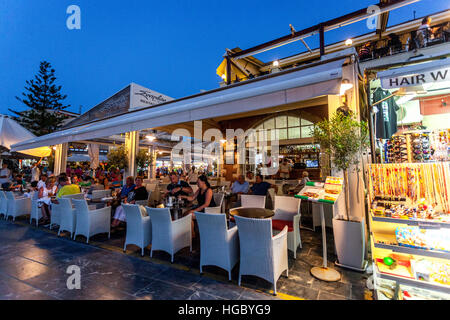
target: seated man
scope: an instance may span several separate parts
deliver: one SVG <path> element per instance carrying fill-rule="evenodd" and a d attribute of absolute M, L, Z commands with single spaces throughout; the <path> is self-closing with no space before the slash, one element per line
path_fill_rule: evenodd
<path fill-rule="evenodd" d="M 256 175 L 256 180 L 252 187 L 250 189 L 249 194 L 257 195 L 266 196 L 269 189 L 274 188 L 276 192 L 277 190 L 278 189 L 276 185 L 271 185 L 270 183 L 263 181 L 263 177 L 261 174 L 257 174 L 259 175 Z"/>
<path fill-rule="evenodd" d="M 231 189 L 232 193 L 235 194 L 244 194 L 248 193 L 249 187 L 249 183 L 246 181 L 245 180 L 244 175 L 239 175 L 236 181 L 232 184 Z"/>
<path fill-rule="evenodd" d="M 59 185 L 60 187 L 57 193 L 57 198 L 60 198 L 65 195 L 69 195 L 81 193 L 80 188 L 79 186 L 74 184 L 70 184 L 66 175 L 61 175 L 58 179 Z"/>
<path fill-rule="evenodd" d="M 123 199 L 127 198 L 129 192 L 131 192 L 136 186 L 134 183 L 134 177 L 132 176 L 128 176 L 126 180 L 126 184 L 121 190 L 120 194 L 120 198 Z"/>
<path fill-rule="evenodd" d="M 167 186 L 167 190 L 163 197 L 172 196 L 178 197 L 180 195 L 184 196 L 188 196 L 189 194 L 193 193 L 193 190 L 187 182 L 180 180 L 179 176 L 174 172 L 170 172 L 170 179 L 171 183 Z"/>

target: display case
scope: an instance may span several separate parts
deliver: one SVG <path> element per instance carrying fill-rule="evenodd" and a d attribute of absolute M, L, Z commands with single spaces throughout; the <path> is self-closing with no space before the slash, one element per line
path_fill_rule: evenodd
<path fill-rule="evenodd" d="M 450 206 L 449 202 L 450 188 L 450 162 L 441 163 L 371 164 L 368 171 L 370 214 L 370 237 L 376 297 L 380 299 L 448 299 L 450 295 Z"/>

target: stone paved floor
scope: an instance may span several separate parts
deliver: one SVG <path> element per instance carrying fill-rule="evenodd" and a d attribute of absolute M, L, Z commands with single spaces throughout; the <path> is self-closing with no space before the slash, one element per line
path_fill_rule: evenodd
<path fill-rule="evenodd" d="M 254 277 L 247 276 L 242 278 L 242 287 L 237 286 L 238 266 L 234 268 L 232 275 L 233 281 L 228 283 L 227 273 L 219 268 L 213 267 L 204 267 L 204 276 L 199 275 L 199 250 L 198 243 L 194 243 L 194 252 L 190 253 L 187 247 L 175 256 L 174 264 L 170 264 L 170 256 L 163 252 L 155 252 L 153 258 L 149 258 L 149 250 L 146 249 L 144 258 L 140 256 L 140 249 L 131 245 L 123 254 L 124 231 L 114 232 L 109 240 L 106 235 L 98 235 L 92 238 L 89 245 L 84 244 L 85 238 L 80 235 L 75 242 L 63 234 L 58 238 L 54 232 L 47 229 L 30 226 L 25 219 L 19 219 L 16 223 L 0 220 L 0 299 L 200 299 L 293 299 L 297 298 L 317 300 L 356 299 L 364 299 L 364 289 L 367 275 L 333 266 L 335 260 L 332 233 L 327 232 L 329 265 L 340 271 L 342 276 L 340 282 L 328 283 L 315 279 L 309 274 L 309 269 L 322 263 L 322 250 L 320 229 L 315 232 L 301 229 L 303 248 L 298 250 L 296 261 L 289 255 L 289 278 L 281 277 L 276 284 L 280 295 L 274 297 L 271 293 L 271 285 L 265 281 Z M 66 270 L 69 265 L 77 265 L 81 267 L 82 285 L 81 290 L 68 290 L 66 284 L 67 277 Z"/>

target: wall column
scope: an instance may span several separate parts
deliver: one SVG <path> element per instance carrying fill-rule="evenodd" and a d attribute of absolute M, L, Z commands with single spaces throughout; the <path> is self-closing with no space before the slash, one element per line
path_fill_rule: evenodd
<path fill-rule="evenodd" d="M 54 167 L 53 171 L 55 176 L 57 176 L 63 172 L 65 172 L 67 165 L 67 161 L 68 143 L 64 143 L 62 144 L 56 145 L 55 156 L 54 163 Z"/>
<path fill-rule="evenodd" d="M 128 155 L 128 165 L 127 176 L 133 176 L 135 177 L 137 173 L 136 156 L 138 151 L 139 145 L 139 131 L 133 131 L 131 132 L 127 132 L 125 136 L 125 147 L 127 151 Z M 126 178 L 125 176 L 124 179 Z"/>

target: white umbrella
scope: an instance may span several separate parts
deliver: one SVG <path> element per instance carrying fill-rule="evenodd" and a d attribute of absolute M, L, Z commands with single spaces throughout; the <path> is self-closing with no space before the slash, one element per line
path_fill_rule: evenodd
<path fill-rule="evenodd" d="M 36 137 L 36 136 L 18 123 L 12 119 L 4 115 L 0 115 L 0 145 L 8 149 L 11 149 L 11 145 L 18 143 L 22 141 L 28 140 Z M 31 149 L 19 151 L 21 153 L 37 157 L 45 157 L 51 155 L 51 148 L 47 147 L 41 147 L 38 148 Z"/>

